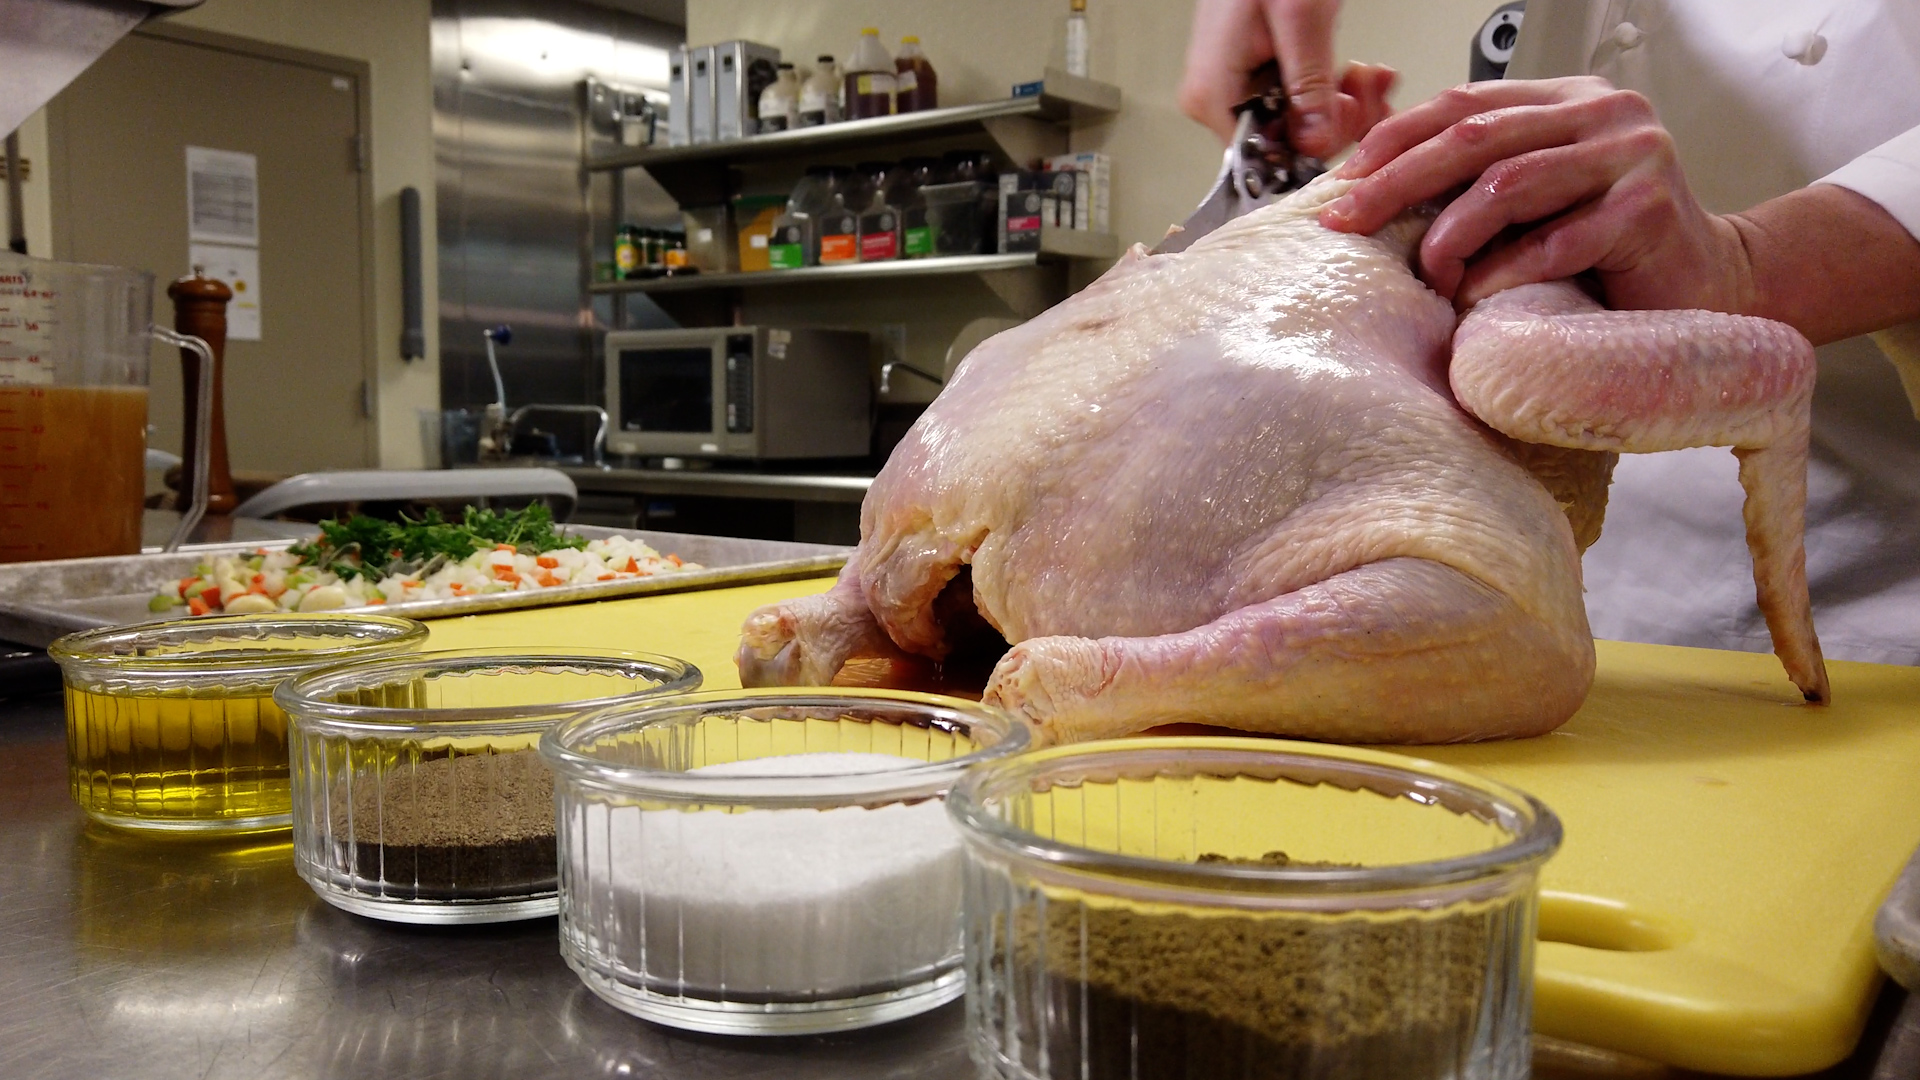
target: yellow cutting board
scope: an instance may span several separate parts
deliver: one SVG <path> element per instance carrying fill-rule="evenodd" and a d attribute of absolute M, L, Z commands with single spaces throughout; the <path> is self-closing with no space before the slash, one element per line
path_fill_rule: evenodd
<path fill-rule="evenodd" d="M 1552 807 L 1565 824 L 1566 844 L 1544 871 L 1535 1022 L 1540 1033 L 1694 1069 L 1741 1075 L 1794 1075 L 1826 1067 L 1846 1056 L 1859 1036 L 1878 978 L 1871 942 L 1872 915 L 1920 837 L 1920 668 L 1832 663 L 1833 705 L 1805 707 L 1771 655 L 1601 642 L 1595 688 L 1576 718 L 1552 734 L 1532 740 L 1408 750 L 1483 773 L 1531 792 Z M 825 590 L 830 578 L 434 621 L 430 646 L 614 647 L 668 653 L 698 664 L 710 689 L 738 687 L 732 656 L 743 617 L 763 602 Z"/>

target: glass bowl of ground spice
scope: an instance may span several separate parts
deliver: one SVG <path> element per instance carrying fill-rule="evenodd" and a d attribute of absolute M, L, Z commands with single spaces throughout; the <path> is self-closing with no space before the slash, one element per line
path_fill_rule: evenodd
<path fill-rule="evenodd" d="M 1030 744 L 1026 727 L 999 710 L 955 698 L 896 691 L 809 688 L 710 692 L 610 709 L 561 724 L 542 740 L 541 751 L 558 775 L 562 953 L 592 991 L 622 1010 L 669 1026 L 716 1033 L 782 1035 L 847 1030 L 912 1016 L 962 994 L 961 846 L 941 800 L 966 768 L 1020 752 Z"/>
<path fill-rule="evenodd" d="M 538 740 L 553 725 L 580 712 L 697 689 L 702 673 L 686 661 L 663 656 L 606 650 L 473 649 L 435 652 L 320 669 L 287 681 L 274 695 L 291 719 L 294 859 L 297 871 L 322 898 L 345 910 L 385 920 L 418 923 L 496 922 L 552 915 L 558 907 L 553 777 L 536 752 Z"/>
<path fill-rule="evenodd" d="M 968 1037 L 982 1074 L 996 1077 L 1154 1080 L 1197 1077 L 1506 1080 L 1529 1075 L 1532 968 L 1538 869 L 1561 842 L 1561 824 L 1545 806 L 1523 793 L 1447 766 L 1388 753 L 1335 746 L 1228 737 L 1167 737 L 1068 745 L 970 772 L 947 800 L 967 853 Z"/>
<path fill-rule="evenodd" d="M 429 637 L 424 623 L 390 616 L 287 613 L 202 617 L 78 632 L 54 641 L 48 651 L 62 669 L 65 687 L 71 793 L 92 818 L 120 828 L 201 834 L 284 830 L 289 826 L 290 794 L 287 717 L 273 701 L 274 688 L 286 678 L 317 666 L 415 652 Z"/>

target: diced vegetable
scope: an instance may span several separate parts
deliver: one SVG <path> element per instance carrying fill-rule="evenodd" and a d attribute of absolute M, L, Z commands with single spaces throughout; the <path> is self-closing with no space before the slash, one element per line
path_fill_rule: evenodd
<path fill-rule="evenodd" d="M 469 509 L 456 524 L 435 513 L 394 523 L 359 517 L 323 523 L 316 539 L 284 550 L 219 556 L 190 577 L 174 582 L 150 601 L 150 609 L 158 613 L 184 604 L 196 615 L 224 609 L 230 613 L 331 610 L 628 579 L 697 566 L 624 536 L 590 541 L 560 533 L 542 506 L 503 514 Z"/>

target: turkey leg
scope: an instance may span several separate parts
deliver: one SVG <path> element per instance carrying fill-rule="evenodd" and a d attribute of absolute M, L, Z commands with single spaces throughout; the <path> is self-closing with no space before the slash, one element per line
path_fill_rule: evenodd
<path fill-rule="evenodd" d="M 1804 554 L 1804 516 L 1811 399 L 1815 370 L 1811 345 L 1792 328 L 1768 320 L 1707 312 L 1607 312 L 1569 282 L 1520 287 L 1491 297 L 1470 310 L 1455 334 L 1449 380 L 1461 406 L 1511 439 L 1583 451 L 1644 453 L 1710 445 L 1731 446 L 1740 463 L 1747 541 L 1752 554 L 1758 602 L 1786 672 L 1810 703 L 1828 700 L 1829 684 L 1811 618 Z"/>
<path fill-rule="evenodd" d="M 876 621 L 860 580 L 861 553 L 856 549 L 829 592 L 766 605 L 752 613 L 745 622 L 735 660 L 743 686 L 827 685 L 849 659 L 860 657 L 905 657 Z"/>
<path fill-rule="evenodd" d="M 1194 722 L 1331 740 L 1363 742 L 1430 742 L 1534 735 L 1552 729 L 1576 711 L 1590 684 L 1595 659 L 1584 626 L 1556 625 L 1525 612 L 1510 597 L 1449 566 L 1418 558 L 1394 558 L 1357 567 L 1286 595 L 1239 609 L 1192 630 L 1152 637 L 1092 639 L 1060 636 L 1033 638 L 1015 645 L 995 668 L 983 698 L 1029 719 L 1040 744 L 1122 736 L 1167 723 Z"/>

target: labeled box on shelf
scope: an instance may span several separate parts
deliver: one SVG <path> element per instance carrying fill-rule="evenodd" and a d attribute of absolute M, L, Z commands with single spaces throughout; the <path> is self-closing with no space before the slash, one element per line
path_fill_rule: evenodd
<path fill-rule="evenodd" d="M 1095 152 L 1080 152 L 1054 156 L 1046 160 L 1048 168 L 1057 171 L 1072 171 L 1080 174 L 1075 193 L 1075 218 L 1069 227 L 1098 232 L 1110 232 L 1111 159 L 1107 154 Z"/>

